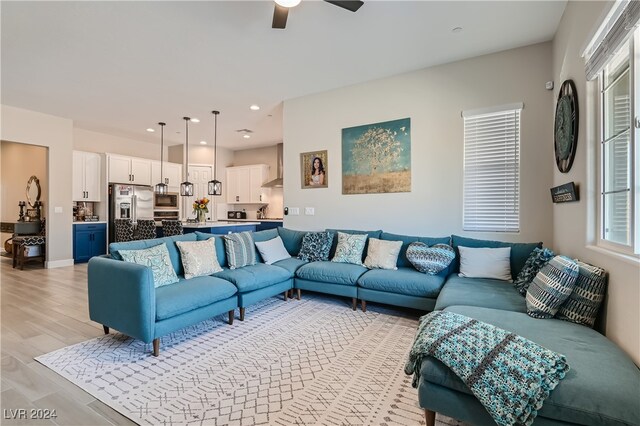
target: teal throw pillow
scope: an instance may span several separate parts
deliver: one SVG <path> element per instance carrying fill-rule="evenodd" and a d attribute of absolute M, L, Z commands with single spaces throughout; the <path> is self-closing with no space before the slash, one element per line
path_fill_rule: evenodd
<path fill-rule="evenodd" d="M 560 308 L 556 316 L 560 319 L 585 325 L 591 327 L 594 325 L 599 308 L 604 298 L 607 284 L 607 275 L 605 269 L 576 260 L 579 268 L 579 273 L 575 287 L 567 300 Z"/>
<path fill-rule="evenodd" d="M 165 243 L 160 244 L 146 249 L 134 250 L 119 250 L 120 255 L 124 261 L 141 265 L 147 266 L 151 268 L 154 280 L 154 287 L 159 287 L 178 282 L 179 280 L 173 268 L 167 247 Z"/>
<path fill-rule="evenodd" d="M 455 252 L 453 248 L 446 244 L 436 244 L 430 247 L 426 244 L 418 241 L 410 243 L 406 252 L 406 257 L 416 270 L 426 274 L 435 275 L 446 269 L 455 258 Z"/>
<path fill-rule="evenodd" d="M 574 288 L 579 274 L 579 267 L 577 263 L 571 259 L 565 256 L 555 256 L 551 261 L 540 270 L 530 285 L 526 295 L 527 314 L 535 318 L 545 319 L 552 318 L 557 312 L 562 304 L 568 299 Z"/>
<path fill-rule="evenodd" d="M 327 261 L 328 259 L 333 239 L 333 234 L 325 231 L 326 232 L 307 232 L 302 239 L 302 245 L 298 257 L 299 259 L 311 262 L 312 261 Z"/>
<path fill-rule="evenodd" d="M 234 233 L 221 236 L 224 240 L 227 259 L 228 264 L 230 269 L 234 269 L 256 264 L 257 260 L 254 242 L 251 232 L 245 231 L 246 232 Z"/>
<path fill-rule="evenodd" d="M 553 251 L 547 248 L 538 248 L 536 247 L 527 260 L 524 266 L 514 281 L 515 288 L 519 291 L 522 296 L 526 296 L 529 286 L 537 274 L 555 255 Z"/>
<path fill-rule="evenodd" d="M 350 234 L 337 231 L 338 241 L 336 248 L 335 254 L 331 261 L 334 262 L 347 263 L 359 265 L 362 265 L 362 256 L 368 236 L 367 234 Z"/>

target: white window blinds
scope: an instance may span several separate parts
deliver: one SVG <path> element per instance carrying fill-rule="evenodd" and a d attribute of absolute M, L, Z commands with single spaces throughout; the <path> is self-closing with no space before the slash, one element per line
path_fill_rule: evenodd
<path fill-rule="evenodd" d="M 489 109 L 463 112 L 464 122 L 464 176 L 463 229 L 469 231 L 502 232 L 519 232 L 519 175 L 520 153 L 520 119 L 522 103 Z"/>

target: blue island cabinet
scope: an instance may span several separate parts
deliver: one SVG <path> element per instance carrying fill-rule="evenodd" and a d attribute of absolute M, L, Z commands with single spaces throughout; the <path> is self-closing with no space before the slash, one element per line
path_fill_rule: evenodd
<path fill-rule="evenodd" d="M 75 263 L 80 263 L 87 262 L 91 257 L 106 254 L 106 224 L 73 224 L 73 254 Z"/>
<path fill-rule="evenodd" d="M 204 226 L 202 225 L 190 227 L 188 224 L 183 224 L 184 233 L 190 233 L 198 231 L 200 232 L 214 234 L 225 234 L 242 232 L 247 231 L 256 231 L 256 225 L 236 225 L 214 226 Z"/>

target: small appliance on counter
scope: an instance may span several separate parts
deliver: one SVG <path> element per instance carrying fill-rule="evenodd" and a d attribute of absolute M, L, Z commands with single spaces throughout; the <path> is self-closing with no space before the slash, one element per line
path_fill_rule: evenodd
<path fill-rule="evenodd" d="M 227 218 L 230 219 L 246 219 L 247 217 L 247 215 L 245 211 L 228 211 L 227 214 Z"/>

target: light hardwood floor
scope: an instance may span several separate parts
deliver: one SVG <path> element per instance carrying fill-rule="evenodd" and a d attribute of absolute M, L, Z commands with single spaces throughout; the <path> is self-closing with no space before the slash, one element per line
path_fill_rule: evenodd
<path fill-rule="evenodd" d="M 45 425 L 49 424 L 70 425 L 130 425 L 134 423 L 60 376 L 35 361 L 33 357 L 73 344 L 103 335 L 102 326 L 89 320 L 87 298 L 87 264 L 54 269 L 43 269 L 39 263 L 27 264 L 24 270 L 12 269 L 10 258 L 0 257 L 1 315 L 1 358 L 0 380 L 1 384 L 0 411 L 0 425 Z M 10 419 L 20 409 L 25 409 L 28 418 L 31 409 L 56 410 L 57 418 L 48 420 L 24 419 Z"/>

